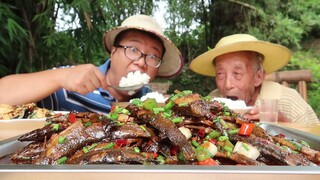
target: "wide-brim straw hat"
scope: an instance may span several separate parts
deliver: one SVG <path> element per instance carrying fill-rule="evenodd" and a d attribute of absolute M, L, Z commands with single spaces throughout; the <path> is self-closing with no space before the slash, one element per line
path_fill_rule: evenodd
<path fill-rule="evenodd" d="M 135 29 L 142 30 L 147 32 L 152 33 L 159 37 L 162 41 L 165 48 L 165 53 L 163 57 L 163 62 L 159 68 L 157 75 L 159 77 L 171 77 L 176 75 L 180 73 L 183 67 L 184 63 L 183 59 L 180 52 L 174 44 L 166 37 L 164 35 L 163 31 L 161 27 L 154 19 L 149 16 L 145 15 L 135 15 L 129 17 L 122 22 L 121 26 L 116 27 L 111 29 L 105 33 L 103 39 L 106 50 L 110 53 L 111 49 L 114 44 L 114 41 L 117 35 L 121 32 L 128 29 Z"/>
<path fill-rule="evenodd" d="M 190 64 L 190 69 L 195 72 L 202 75 L 209 76 L 215 76 L 216 74 L 215 69 L 213 65 L 213 62 L 218 56 L 232 52 L 241 51 L 252 51 L 257 52 L 263 55 L 263 67 L 267 74 L 278 70 L 285 66 L 289 61 L 291 54 L 288 48 L 280 45 L 264 41 L 259 40 L 255 37 L 251 35 L 247 34 L 236 34 L 228 36 L 223 38 L 216 44 L 215 48 L 204 53 L 195 58 Z"/>

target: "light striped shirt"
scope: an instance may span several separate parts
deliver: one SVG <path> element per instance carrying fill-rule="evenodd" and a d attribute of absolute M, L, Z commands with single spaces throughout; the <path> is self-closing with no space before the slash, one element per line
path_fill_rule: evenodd
<path fill-rule="evenodd" d="M 296 90 L 282 85 L 276 82 L 270 81 L 263 81 L 260 93 L 255 103 L 255 106 L 258 106 L 260 102 L 260 99 L 270 98 L 274 99 L 278 99 L 279 105 L 279 109 L 287 118 L 293 122 L 304 124 L 308 124 L 319 123 L 319 120 L 317 116 L 310 105 L 304 100 Z M 215 97 L 221 97 L 220 91 L 217 89 L 213 91 L 208 95 Z"/>
<path fill-rule="evenodd" d="M 111 109 L 111 103 L 117 101 L 109 92 L 101 88 L 94 91 L 84 95 L 64 89 L 60 89 L 49 96 L 42 100 L 37 103 L 39 107 L 41 107 L 57 111 L 70 111 L 85 112 L 108 113 Z M 139 98 L 151 91 L 151 89 L 147 86 L 146 86 L 136 93 L 132 98 Z M 110 66 L 110 60 L 107 60 L 103 65 L 99 66 L 99 69 L 105 76 Z"/>

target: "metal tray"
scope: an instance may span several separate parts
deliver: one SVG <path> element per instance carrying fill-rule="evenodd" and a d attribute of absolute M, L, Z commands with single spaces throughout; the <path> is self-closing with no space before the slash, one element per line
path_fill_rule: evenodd
<path fill-rule="evenodd" d="M 17 141 L 18 136 L 0 142 L 0 164 L 0 173 L 5 172 L 21 172 L 25 173 L 27 172 L 31 173 L 38 172 L 42 173 L 45 172 L 66 172 L 71 173 L 76 172 L 97 173 L 95 172 L 112 173 L 146 173 L 150 175 L 154 173 L 171 173 L 208 174 L 214 173 L 217 174 L 270 174 L 285 175 L 295 174 L 312 175 L 320 175 L 320 167 L 282 166 L 233 166 L 229 165 L 217 166 L 172 165 L 22 165 L 10 164 L 9 158 L 5 156 L 27 145 L 28 143 L 24 143 Z M 317 150 L 320 150 L 320 136 L 315 135 L 290 128 L 282 127 L 272 124 L 264 124 L 260 125 L 270 134 L 277 134 L 281 133 L 287 136 L 300 140 L 304 140 L 310 143 L 311 147 Z"/>

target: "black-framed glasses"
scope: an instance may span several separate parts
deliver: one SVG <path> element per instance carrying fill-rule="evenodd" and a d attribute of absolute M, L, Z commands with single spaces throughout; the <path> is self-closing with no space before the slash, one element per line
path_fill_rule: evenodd
<path fill-rule="evenodd" d="M 145 63 L 149 66 L 153 68 L 158 68 L 161 64 L 163 60 L 155 55 L 153 54 L 145 54 L 141 52 L 138 48 L 131 46 L 127 46 L 117 45 L 114 47 L 120 48 L 124 48 L 124 53 L 127 58 L 133 61 L 138 61 L 142 56 L 144 59 Z"/>

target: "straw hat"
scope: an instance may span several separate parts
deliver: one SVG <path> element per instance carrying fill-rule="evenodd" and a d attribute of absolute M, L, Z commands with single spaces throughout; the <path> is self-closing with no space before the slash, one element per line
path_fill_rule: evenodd
<path fill-rule="evenodd" d="M 145 15 L 134 15 L 124 20 L 121 26 L 110 29 L 109 31 L 105 33 L 103 39 L 104 39 L 104 43 L 106 50 L 110 53 L 116 37 L 120 32 L 129 29 L 136 29 L 146 31 L 154 34 L 158 36 L 162 41 L 165 48 L 165 53 L 163 57 L 163 62 L 159 68 L 157 76 L 162 77 L 170 77 L 179 74 L 183 67 L 184 63 L 180 52 L 177 48 L 169 39 L 165 37 L 161 27 L 156 21 L 149 16 Z"/>
<path fill-rule="evenodd" d="M 260 41 L 255 37 L 251 35 L 247 34 L 236 34 L 228 36 L 223 38 L 216 44 L 215 48 L 204 53 L 200 55 L 193 60 L 190 65 L 190 69 L 195 72 L 203 75 L 210 76 L 214 77 L 216 73 L 213 64 L 214 59 L 219 56 L 227 53 L 239 51 L 254 51 L 259 53 L 264 56 L 263 62 L 263 66 L 266 73 L 270 73 L 278 70 L 285 66 L 288 62 L 291 55 L 289 49 L 283 46 L 264 41 Z"/>

